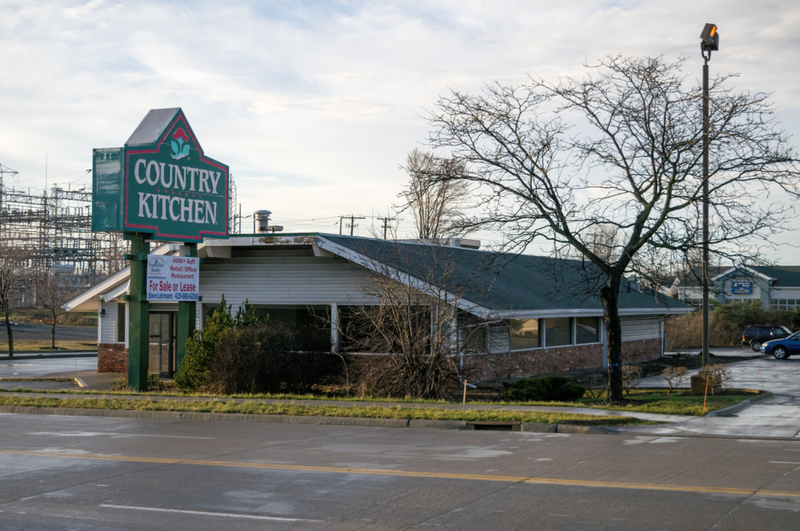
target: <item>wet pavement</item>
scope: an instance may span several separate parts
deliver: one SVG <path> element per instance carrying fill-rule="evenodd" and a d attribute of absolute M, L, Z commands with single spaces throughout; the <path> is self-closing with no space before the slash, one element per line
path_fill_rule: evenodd
<path fill-rule="evenodd" d="M 618 430 L 626 433 L 689 434 L 699 434 L 744 437 L 765 437 L 800 438 L 800 359 L 777 360 L 771 357 L 760 357 L 727 364 L 734 378 L 725 387 L 764 390 L 772 393 L 773 397 L 755 403 L 749 407 L 728 415 L 723 412 L 718 416 L 692 417 L 670 425 L 657 428 L 649 427 L 625 427 Z M 641 379 L 640 387 L 668 387 L 666 382 L 660 375 Z M 690 376 L 698 371 L 689 371 Z M 688 388 L 688 377 L 686 384 L 682 386 Z"/>
<path fill-rule="evenodd" d="M 71 373 L 76 373 L 84 371 L 97 370 L 97 357 L 89 357 L 57 358 L 39 357 L 32 359 L 10 359 L 6 357 L 0 360 L 0 378 L 22 378 L 39 377 L 47 375 L 54 375 L 70 377 Z"/>
<path fill-rule="evenodd" d="M 37 391 L 45 391 L 66 390 L 64 389 L 75 390 L 80 389 L 78 383 L 73 379 L 69 381 L 0 381 L 0 389 L 12 390 L 17 389 L 29 389 Z"/>
<path fill-rule="evenodd" d="M 48 324 L 32 323 L 19 323 L 12 326 L 13 339 L 18 340 L 50 340 L 52 327 Z M 56 341 L 62 341 L 69 340 L 95 342 L 97 341 L 97 328 L 94 326 L 81 326 L 59 325 L 56 328 Z M 0 342 L 7 342 L 7 332 L 4 324 L 0 329 Z"/>

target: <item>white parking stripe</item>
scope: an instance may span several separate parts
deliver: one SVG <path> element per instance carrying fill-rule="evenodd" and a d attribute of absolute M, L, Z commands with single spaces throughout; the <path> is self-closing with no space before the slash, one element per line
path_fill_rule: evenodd
<path fill-rule="evenodd" d="M 115 432 L 99 432 L 77 431 L 71 432 L 29 432 L 25 434 L 30 435 L 68 437 L 100 437 L 102 436 L 114 438 L 142 437 L 161 438 L 190 439 L 214 440 L 214 437 L 182 436 L 161 435 L 149 434 L 142 434 Z"/>
<path fill-rule="evenodd" d="M 297 522 L 322 522 L 319 520 L 264 516 L 240 514 L 184 510 L 147 507 L 127 506 L 123 506 L 107 504 L 101 504 L 100 507 L 107 508 L 135 510 L 143 511 L 172 513 L 222 517 L 235 518 L 276 521 Z"/>

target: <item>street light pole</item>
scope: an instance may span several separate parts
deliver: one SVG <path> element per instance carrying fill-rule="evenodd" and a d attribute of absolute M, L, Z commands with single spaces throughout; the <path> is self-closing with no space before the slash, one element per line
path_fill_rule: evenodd
<path fill-rule="evenodd" d="M 707 58 L 704 54 L 703 77 L 703 238 L 702 261 L 703 296 L 702 367 L 709 365 L 709 349 L 710 345 L 709 328 L 709 194 L 708 165 L 709 117 L 708 94 L 708 65 L 709 53 Z"/>
<path fill-rule="evenodd" d="M 703 368 L 709 364 L 709 348 L 710 344 L 709 335 L 709 153 L 709 76 L 708 64 L 712 51 L 718 50 L 719 35 L 715 24 L 706 24 L 701 35 L 701 52 L 704 59 L 703 72 L 703 172 L 703 234 L 702 267 L 703 303 L 702 364 Z"/>

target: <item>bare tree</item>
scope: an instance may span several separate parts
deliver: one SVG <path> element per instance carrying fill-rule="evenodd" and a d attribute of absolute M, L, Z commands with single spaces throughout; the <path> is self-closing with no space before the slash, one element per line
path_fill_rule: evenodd
<path fill-rule="evenodd" d="M 591 252 L 595 254 L 604 261 L 610 262 L 616 259 L 616 255 L 620 250 L 618 247 L 618 227 L 613 225 L 599 225 L 588 232 L 587 245 Z M 579 256 L 584 256 L 578 251 Z"/>
<path fill-rule="evenodd" d="M 460 288 L 454 280 L 453 264 L 445 246 L 432 244 L 416 250 L 413 257 L 406 254 L 406 246 L 399 244 L 387 244 L 384 249 L 386 260 L 374 260 L 371 265 L 374 272 L 371 282 L 363 288 L 364 294 L 374 299 L 374 303 L 349 306 L 347 315 L 342 315 L 339 324 L 342 347 L 346 352 L 383 354 L 358 379 L 361 392 L 374 396 L 433 398 L 446 398 L 451 394 L 464 372 L 460 364 L 459 352 L 471 344 L 474 336 L 484 333 L 483 326 L 459 327 L 457 304 Z"/>
<path fill-rule="evenodd" d="M 0 306 L 4 319 L 7 335 L 9 357 L 13 357 L 14 353 L 13 342 L 13 331 L 10 318 L 10 313 L 12 308 L 17 301 L 17 293 L 24 278 L 23 274 L 26 254 L 24 250 L 4 241 L 0 243 Z"/>
<path fill-rule="evenodd" d="M 63 276 L 48 272 L 43 279 L 42 284 L 39 290 L 42 307 L 50 312 L 51 318 L 51 348 L 56 349 L 55 339 L 57 322 L 59 316 L 63 315 L 65 311 L 62 307 L 65 302 L 77 291 L 74 286 L 70 284 L 69 280 Z"/>
<path fill-rule="evenodd" d="M 397 196 L 406 202 L 399 207 L 401 212 L 409 208 L 413 214 L 418 239 L 435 239 L 455 237 L 464 234 L 462 226 L 457 223 L 461 212 L 468 202 L 471 194 L 469 183 L 459 178 L 463 174 L 464 164 L 454 159 L 437 157 L 429 152 L 422 152 L 415 149 L 408 154 L 405 169 L 409 176 L 409 181 L 406 189 Z"/>
<path fill-rule="evenodd" d="M 555 83 L 534 79 L 521 86 L 488 85 L 479 96 L 454 91 L 439 100 L 431 116 L 430 145 L 451 152 L 468 170 L 456 175 L 438 175 L 432 182 L 463 181 L 477 187 L 483 213 L 469 220 L 464 229 L 503 229 L 508 250 L 521 250 L 536 242 L 549 241 L 555 249 L 576 249 L 595 266 L 600 281 L 595 295 L 601 300 L 607 329 L 610 401 L 622 400 L 621 355 L 622 349 L 618 299 L 625 272 L 638 252 L 648 247 L 676 255 L 688 253 L 697 245 L 695 207 L 703 201 L 702 156 L 702 89 L 681 73 L 682 61 L 668 62 L 661 58 L 607 57 L 588 69 L 592 72 L 584 79 L 566 78 Z M 785 196 L 791 203 L 798 195 L 798 160 L 784 133 L 775 127 L 772 107 L 766 94 L 736 93 L 725 87 L 731 76 L 713 79 L 710 90 L 710 200 L 712 213 L 710 242 L 717 252 L 756 260 L 759 247 L 772 241 L 770 236 L 785 228 L 789 207 L 778 199 Z M 592 238 L 598 226 L 615 227 L 618 243 L 608 258 L 592 250 Z"/>

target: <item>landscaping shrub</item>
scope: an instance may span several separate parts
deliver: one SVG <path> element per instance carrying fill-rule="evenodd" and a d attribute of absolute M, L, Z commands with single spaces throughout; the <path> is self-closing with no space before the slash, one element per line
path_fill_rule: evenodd
<path fill-rule="evenodd" d="M 162 391 L 165 389 L 165 385 L 158 374 L 149 374 L 147 380 L 147 391 Z"/>
<path fill-rule="evenodd" d="M 227 305 L 223 294 L 221 301 L 212 314 L 208 317 L 202 330 L 195 330 L 193 335 L 186 343 L 186 353 L 174 380 L 177 387 L 185 390 L 194 391 L 209 383 L 210 373 L 210 366 L 226 334 L 237 328 L 244 328 L 266 322 L 269 318 L 257 314 L 254 307 L 247 302 L 239 308 L 235 316 L 231 315 L 231 307 Z"/>
<path fill-rule="evenodd" d="M 440 354 L 431 356 L 426 352 L 411 352 L 373 357 L 372 362 L 351 372 L 357 394 L 361 396 L 395 398 L 434 399 L 452 399 L 461 389 L 457 363 L 454 357 Z"/>
<path fill-rule="evenodd" d="M 687 375 L 687 367 L 668 367 L 663 369 L 661 376 L 668 382 L 669 389 L 667 394 L 670 395 L 675 388 L 685 382 Z"/>
<path fill-rule="evenodd" d="M 522 401 L 573 401 L 579 399 L 585 394 L 585 387 L 570 382 L 566 377 L 554 376 L 556 377 L 528 378 L 520 379 L 513 383 L 503 382 L 508 397 L 513 400 Z"/>
<path fill-rule="evenodd" d="M 629 365 L 622 365 L 622 374 L 623 386 L 625 394 L 629 394 L 630 389 L 637 387 L 639 385 L 643 372 L 641 367 Z"/>
<path fill-rule="evenodd" d="M 715 364 L 702 367 L 698 374 L 701 378 L 708 381 L 708 387 L 713 395 L 716 386 L 720 386 L 732 380 L 732 374 L 729 368 L 724 364 Z"/>
<path fill-rule="evenodd" d="M 585 387 L 585 397 L 592 399 L 598 399 L 607 393 L 608 385 L 608 379 L 606 376 L 598 375 L 594 375 L 581 378 L 578 382 Z"/>
<path fill-rule="evenodd" d="M 217 393 L 232 394 L 274 393 L 283 392 L 302 393 L 338 374 L 342 367 L 340 358 L 328 352 L 329 341 L 311 329 L 301 329 L 291 330 L 283 326 L 265 323 L 235 329 L 225 334 L 216 355 L 210 363 L 207 389 Z"/>

